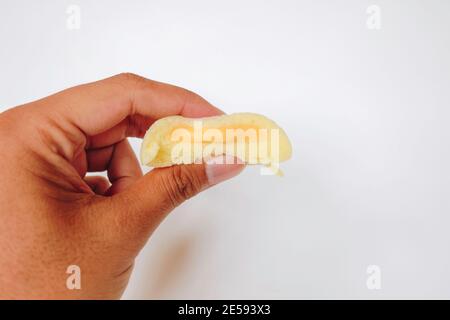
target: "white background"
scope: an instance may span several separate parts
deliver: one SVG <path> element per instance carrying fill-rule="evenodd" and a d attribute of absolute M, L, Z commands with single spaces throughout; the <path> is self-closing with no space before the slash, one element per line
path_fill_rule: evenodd
<path fill-rule="evenodd" d="M 204 193 L 175 210 L 156 232 L 138 258 L 125 298 L 450 298 L 449 170 L 450 62 L 450 1 L 395 1 L 336 0 L 284 1 L 176 1 L 0 0 L 0 110 L 40 98 L 70 86 L 103 78 L 126 71 L 185 87 L 197 92 L 228 113 L 245 111 L 262 113 L 277 121 L 287 132 L 293 142 L 294 158 L 284 165 L 285 178 L 260 176 L 258 168 L 250 168 L 239 177 Z M 380 30 L 368 30 L 366 8 L 372 4 L 379 5 L 382 17 Z M 368 265 L 378 265 L 381 269 L 381 290 L 369 290 L 366 285 Z M 66 9 L 72 4 L 80 5 L 81 29 L 68 30 Z M 139 150 L 139 141 L 133 141 L 135 151 Z"/>

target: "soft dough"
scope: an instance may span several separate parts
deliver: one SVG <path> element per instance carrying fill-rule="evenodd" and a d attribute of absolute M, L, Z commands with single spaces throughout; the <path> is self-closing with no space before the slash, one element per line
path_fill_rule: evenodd
<path fill-rule="evenodd" d="M 278 173 L 278 163 L 290 159 L 292 151 L 291 144 L 285 132 L 273 121 L 262 115 L 251 113 L 237 113 L 234 114 L 203 118 L 187 118 L 180 116 L 171 116 L 156 121 L 147 131 L 142 144 L 140 156 L 142 164 L 153 167 L 164 167 L 176 164 L 183 164 L 200 163 L 215 155 L 227 154 L 235 157 L 248 164 L 263 164 L 270 167 Z"/>

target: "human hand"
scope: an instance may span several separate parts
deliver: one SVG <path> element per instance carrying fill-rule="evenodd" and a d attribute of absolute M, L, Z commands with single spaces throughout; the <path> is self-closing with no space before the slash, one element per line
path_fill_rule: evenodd
<path fill-rule="evenodd" d="M 154 230 L 168 213 L 185 200 L 205 189 L 238 174 L 244 167 L 239 164 L 214 164 L 186 165 L 155 169 L 144 176 L 126 137 L 142 137 L 153 121 L 166 116 L 178 114 L 188 117 L 214 116 L 222 113 L 199 96 L 184 89 L 148 80 L 132 74 L 122 74 L 104 80 L 72 88 L 35 102 L 14 108 L 0 114 L 0 171 L 2 179 L 0 186 L 0 298 L 77 298 L 88 299 L 119 298 L 127 285 L 135 258 Z M 81 290 L 69 290 L 66 286 L 68 265 L 78 265 L 81 270 Z M 86 172 L 107 171 L 109 179 L 101 177 L 87 177 Z"/>

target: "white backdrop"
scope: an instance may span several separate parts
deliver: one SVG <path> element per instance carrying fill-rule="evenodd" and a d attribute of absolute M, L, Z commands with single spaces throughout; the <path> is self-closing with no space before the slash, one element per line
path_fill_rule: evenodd
<path fill-rule="evenodd" d="M 102 0 L 1 0 L 0 9 L 0 110 L 42 97 L 64 88 L 126 71 L 185 87 L 197 92 L 228 113 L 246 111 L 266 114 L 284 127 L 293 142 L 294 158 L 284 165 L 285 178 L 260 176 L 258 168 L 249 168 L 239 177 L 204 193 L 175 210 L 156 232 L 138 258 L 125 298 L 450 298 L 449 170 L 450 62 L 450 2 L 445 0 L 420 1 L 356 0 L 185 1 L 177 0 L 120 1 Z M 380 275 L 381 289 L 373 289 L 366 281 Z M 370 265 L 375 265 L 376 274 L 366 273 Z M 133 146 L 138 152 L 139 142 L 133 139 Z M 80 21 L 73 18 L 80 9 Z M 380 10 L 380 20 L 372 10 Z"/>

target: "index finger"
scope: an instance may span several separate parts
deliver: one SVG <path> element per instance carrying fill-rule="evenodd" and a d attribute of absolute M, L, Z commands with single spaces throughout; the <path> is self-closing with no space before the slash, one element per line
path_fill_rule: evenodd
<path fill-rule="evenodd" d="M 99 81 L 82 85 L 65 90 L 47 98 L 51 103 L 45 104 L 52 107 L 51 112 L 56 112 L 71 122 L 83 131 L 88 136 L 99 134 L 115 126 L 129 116 L 140 115 L 154 120 L 171 115 L 180 115 L 188 117 L 206 117 L 224 113 L 195 93 L 179 87 L 151 80 L 133 74 L 125 73 Z"/>

